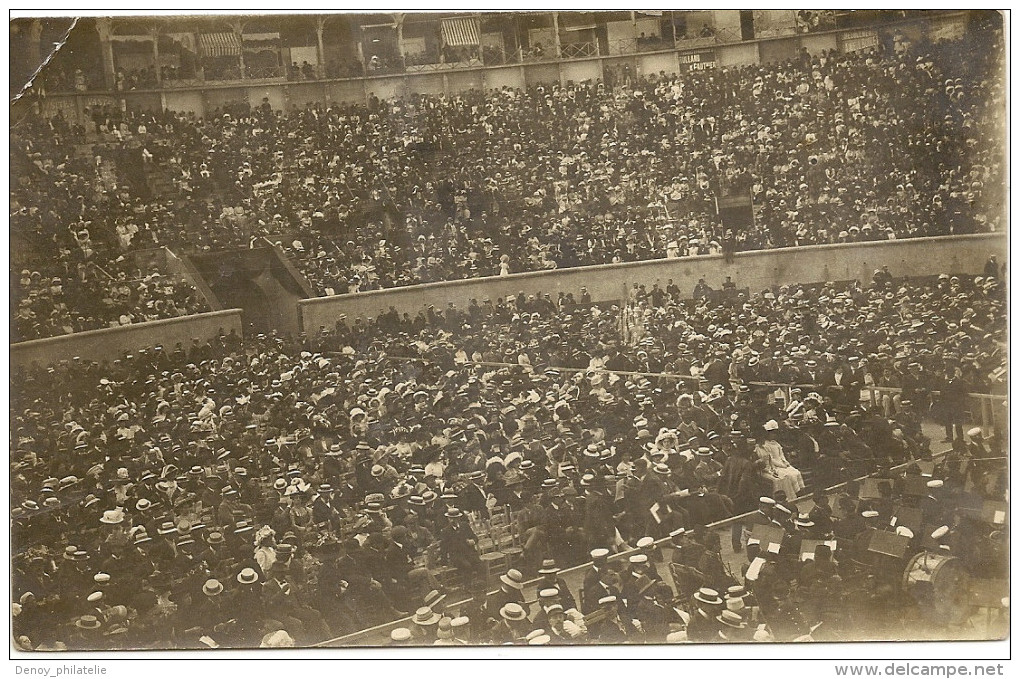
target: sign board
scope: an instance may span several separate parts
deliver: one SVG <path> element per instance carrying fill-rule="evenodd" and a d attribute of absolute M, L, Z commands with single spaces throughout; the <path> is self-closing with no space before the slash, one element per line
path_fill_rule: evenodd
<path fill-rule="evenodd" d="M 704 49 L 696 51 L 683 53 L 679 54 L 679 62 L 681 67 L 691 71 L 712 69 L 716 68 L 716 55 L 714 49 Z"/>

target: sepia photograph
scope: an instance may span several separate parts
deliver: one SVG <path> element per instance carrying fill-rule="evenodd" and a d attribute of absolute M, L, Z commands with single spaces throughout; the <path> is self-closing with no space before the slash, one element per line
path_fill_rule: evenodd
<path fill-rule="evenodd" d="M 9 404 L 10 654 L 55 662 L 76 652 L 182 652 L 212 658 L 240 648 L 255 658 L 283 649 L 375 649 L 383 658 L 412 646 L 419 657 L 481 647 L 650 646 L 675 658 L 706 644 L 740 645 L 740 654 L 798 641 L 853 658 L 875 643 L 971 641 L 999 654 L 1010 631 L 1008 284 L 1008 10 L 681 10 L 178 13 L 11 13 L 9 21 Z"/>

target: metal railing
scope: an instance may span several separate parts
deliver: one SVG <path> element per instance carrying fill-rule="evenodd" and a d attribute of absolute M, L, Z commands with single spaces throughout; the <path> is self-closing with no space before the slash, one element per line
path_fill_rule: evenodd
<path fill-rule="evenodd" d="M 272 79 L 287 77 L 287 68 L 283 66 L 246 66 L 246 76 L 250 79 Z"/>
<path fill-rule="evenodd" d="M 586 58 L 599 56 L 599 51 L 597 42 L 579 42 L 577 43 L 571 43 L 561 44 L 560 49 L 560 56 L 565 59 Z"/>
<path fill-rule="evenodd" d="M 487 46 L 483 48 L 483 57 L 484 65 L 489 66 L 516 64 L 521 63 L 521 53 L 519 49 L 510 50 L 500 47 Z"/>
<path fill-rule="evenodd" d="M 714 46 L 721 41 L 717 39 L 717 35 L 709 36 L 698 36 L 682 38 L 678 37 L 675 42 L 676 49 L 681 50 L 686 50 Z M 736 39 L 739 41 L 739 37 Z"/>
<path fill-rule="evenodd" d="M 557 56 L 552 49 L 539 53 L 535 51 L 529 51 L 524 53 L 521 58 L 523 62 L 527 63 L 542 62 L 556 61 L 558 57 Z"/>
<path fill-rule="evenodd" d="M 608 46 L 608 54 L 613 55 L 631 54 L 670 50 L 676 49 L 677 45 L 671 37 L 663 36 L 652 36 L 643 38 L 639 37 L 631 38 L 626 38 L 609 41 Z"/>

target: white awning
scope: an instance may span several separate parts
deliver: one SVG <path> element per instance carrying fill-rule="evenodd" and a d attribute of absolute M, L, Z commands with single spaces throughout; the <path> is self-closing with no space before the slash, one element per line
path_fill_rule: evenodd
<path fill-rule="evenodd" d="M 479 45 L 480 41 L 479 19 L 475 17 L 443 19 L 441 25 L 441 37 L 444 44 L 452 46 L 470 46 Z"/>
<path fill-rule="evenodd" d="M 234 32 L 224 32 L 220 33 L 202 33 L 198 35 L 200 52 L 202 56 L 212 57 L 233 56 L 237 56 L 241 54 L 241 43 L 239 38 Z"/>

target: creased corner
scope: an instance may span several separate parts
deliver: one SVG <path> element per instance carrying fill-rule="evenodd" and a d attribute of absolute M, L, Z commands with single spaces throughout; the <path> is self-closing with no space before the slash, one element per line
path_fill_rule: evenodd
<path fill-rule="evenodd" d="M 23 97 L 28 90 L 32 87 L 36 79 L 65 44 L 78 23 L 78 17 L 73 17 L 70 25 L 64 33 L 59 42 L 54 43 L 53 47 L 21 88 L 16 95 L 12 96 L 9 104 L 13 104 Z"/>

